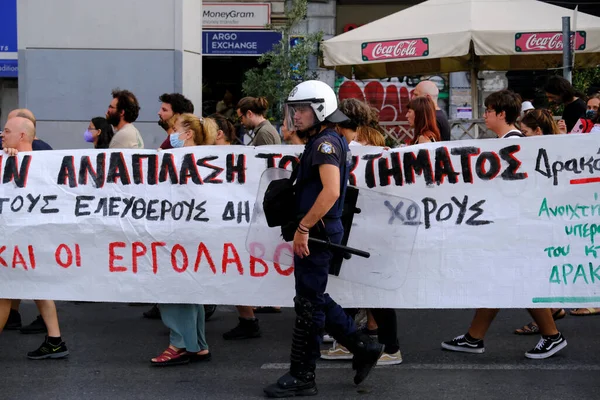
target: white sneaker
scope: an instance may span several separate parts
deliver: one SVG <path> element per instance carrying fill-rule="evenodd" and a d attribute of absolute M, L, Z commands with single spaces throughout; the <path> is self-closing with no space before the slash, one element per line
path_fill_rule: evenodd
<path fill-rule="evenodd" d="M 333 345 L 330 349 L 326 350 L 321 350 L 321 358 L 327 360 L 352 360 L 353 354 L 349 351 L 343 346 L 334 341 Z"/>
<path fill-rule="evenodd" d="M 323 337 L 322 342 L 325 343 L 332 343 L 334 342 L 334 338 L 328 334 L 324 334 Z"/>
<path fill-rule="evenodd" d="M 380 357 L 376 365 L 380 366 L 385 365 L 396 365 L 401 364 L 403 360 L 402 357 L 401 352 L 399 349 L 396 353 L 390 354 L 384 352 Z"/>

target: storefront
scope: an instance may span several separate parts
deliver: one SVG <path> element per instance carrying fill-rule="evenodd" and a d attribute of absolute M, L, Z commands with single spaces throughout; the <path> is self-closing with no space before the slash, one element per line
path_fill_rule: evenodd
<path fill-rule="evenodd" d="M 0 24 L 0 131 L 3 127 L 8 113 L 11 109 L 17 108 L 18 104 L 17 82 L 18 72 L 17 26 L 16 28 L 17 20 L 16 16 L 17 4 L 17 0 L 3 0 L 1 9 L 2 21 Z"/>
<path fill-rule="evenodd" d="M 207 115 L 215 112 L 217 103 L 223 99 L 228 90 L 232 95 L 234 104 L 243 96 L 242 87 L 245 73 L 253 68 L 259 67 L 258 58 L 263 54 L 269 51 L 280 41 L 282 36 L 280 32 L 266 30 L 265 26 L 271 23 L 272 4 L 268 3 L 205 3 L 203 5 L 203 35 L 202 39 L 203 49 L 203 114 Z"/>

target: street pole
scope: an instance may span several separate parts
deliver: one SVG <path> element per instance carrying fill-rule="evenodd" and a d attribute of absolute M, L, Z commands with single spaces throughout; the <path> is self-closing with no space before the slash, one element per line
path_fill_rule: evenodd
<path fill-rule="evenodd" d="M 567 17 L 562 17 L 562 24 L 563 46 L 563 77 L 570 82 L 572 81 L 572 55 L 571 40 L 570 21 L 570 17 L 566 16 Z"/>

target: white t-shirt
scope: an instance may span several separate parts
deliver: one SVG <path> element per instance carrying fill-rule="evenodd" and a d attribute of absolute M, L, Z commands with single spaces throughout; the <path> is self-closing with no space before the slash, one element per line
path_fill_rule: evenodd
<path fill-rule="evenodd" d="M 144 149 L 144 143 L 141 134 L 133 124 L 129 123 L 124 125 L 120 130 L 116 131 L 109 145 L 109 148 L 140 149 Z"/>
<path fill-rule="evenodd" d="M 509 137 L 507 138 L 514 137 L 522 137 L 524 136 L 521 131 L 514 129 L 512 129 L 501 136 L 498 138 L 504 138 Z"/>

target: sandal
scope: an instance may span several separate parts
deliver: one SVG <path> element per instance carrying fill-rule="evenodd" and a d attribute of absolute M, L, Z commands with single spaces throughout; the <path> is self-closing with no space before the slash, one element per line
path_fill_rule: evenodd
<path fill-rule="evenodd" d="M 151 360 L 151 364 L 154 366 L 168 366 L 188 364 L 190 361 L 190 357 L 185 349 L 175 350 L 170 347 L 157 357 Z"/>
<path fill-rule="evenodd" d="M 530 323 L 514 331 L 514 334 L 521 335 L 531 335 L 539 333 L 539 328 L 535 322 L 530 322 Z M 556 310 L 552 315 L 554 321 L 560 320 L 566 316 L 566 312 L 563 308 Z"/>
<path fill-rule="evenodd" d="M 539 333 L 539 329 L 538 325 L 534 322 L 530 322 L 530 323 L 526 325 L 521 328 L 515 330 L 513 334 L 522 335 L 530 335 L 537 334 Z"/>
<path fill-rule="evenodd" d="M 574 309 L 570 310 L 570 314 L 574 316 L 580 316 L 599 315 L 600 313 L 600 308 L 576 308 L 578 309 Z"/>

